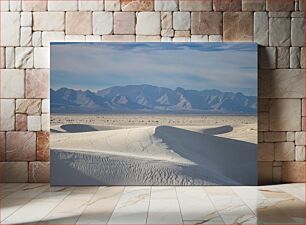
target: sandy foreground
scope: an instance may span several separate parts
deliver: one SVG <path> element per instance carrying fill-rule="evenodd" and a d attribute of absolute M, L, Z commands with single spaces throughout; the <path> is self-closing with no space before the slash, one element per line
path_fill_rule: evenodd
<path fill-rule="evenodd" d="M 109 115 L 105 116 L 89 115 L 75 115 L 69 116 L 57 115 L 51 117 L 51 184 L 56 185 L 257 185 L 257 118 L 252 116 L 204 116 L 160 115 L 156 116 L 140 115 Z"/>

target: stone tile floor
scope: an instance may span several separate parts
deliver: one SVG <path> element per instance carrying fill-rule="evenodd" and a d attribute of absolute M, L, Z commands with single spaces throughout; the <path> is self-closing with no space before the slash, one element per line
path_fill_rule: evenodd
<path fill-rule="evenodd" d="M 238 187 L 229 187 L 225 186 L 215 187 L 143 187 L 139 186 L 115 187 L 51 187 L 47 184 L 1 184 L 1 224 L 282 224 L 305 224 L 305 184 L 289 184 L 269 186 L 249 187 L 244 186 Z"/>

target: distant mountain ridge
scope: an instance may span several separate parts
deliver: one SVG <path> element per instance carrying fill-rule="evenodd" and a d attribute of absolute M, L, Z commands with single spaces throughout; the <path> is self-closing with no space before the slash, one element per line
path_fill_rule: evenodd
<path fill-rule="evenodd" d="M 241 93 L 226 92 L 222 92 L 218 90 L 205 90 L 201 91 L 193 90 L 186 90 L 182 88 L 177 88 L 174 90 L 168 88 L 149 85 L 130 85 L 126 86 L 116 86 L 97 91 L 98 92 L 85 91 L 63 88 L 56 90 L 51 89 L 51 112 L 56 113 L 180 113 L 227 114 L 255 114 L 257 111 L 257 97 L 253 96 L 246 96 Z"/>

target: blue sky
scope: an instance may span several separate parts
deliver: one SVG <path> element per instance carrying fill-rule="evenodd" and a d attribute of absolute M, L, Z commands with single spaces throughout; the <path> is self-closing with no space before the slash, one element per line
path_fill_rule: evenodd
<path fill-rule="evenodd" d="M 141 84 L 148 84 L 158 86 L 167 87 L 173 89 L 180 87 L 187 89 L 201 90 L 208 89 L 217 89 L 223 91 L 241 92 L 247 95 L 257 95 L 257 45 L 252 43 L 52 43 L 51 48 L 51 88 L 56 89 L 63 87 L 77 89 L 94 91 L 113 86 L 119 86 Z"/>

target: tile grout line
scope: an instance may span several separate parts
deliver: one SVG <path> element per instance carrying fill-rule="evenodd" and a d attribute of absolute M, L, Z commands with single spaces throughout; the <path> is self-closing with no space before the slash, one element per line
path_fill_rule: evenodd
<path fill-rule="evenodd" d="M 152 187 L 151 185 L 150 190 L 149 200 L 147 213 L 146 220 L 146 225 L 148 224 L 148 220 L 150 207 L 151 199 Z"/>
<path fill-rule="evenodd" d="M 27 202 L 16 209 L 10 214 L 4 218 L 3 219 L 1 215 L 1 219 L 0 217 L 1 220 L 0 221 L 2 222 L 15 213 L 15 212 L 23 207 L 31 201 L 33 200 L 33 198 L 29 198 Z M 10 193 L 5 197 L 1 199 L 0 203 L 10 195 L 15 193 L 19 191 L 23 188 L 27 187 L 29 185 L 21 185 L 20 188 L 19 188 L 15 191 L 11 193 Z M 24 199 L 26 199 L 25 197 Z M 1 211 L 1 207 L 0 209 Z"/>
<path fill-rule="evenodd" d="M 223 224 L 226 224 L 223 218 L 219 212 L 219 209 L 218 211 L 215 205 L 211 199 L 211 198 L 209 194 L 205 188 L 206 187 L 201 187 L 203 188 L 205 193 L 206 193 L 208 198 L 210 202 L 213 206 L 216 212 L 223 222 Z"/>
<path fill-rule="evenodd" d="M 56 206 L 52 208 L 49 212 L 49 213 L 44 216 L 39 222 L 39 223 L 43 221 L 41 220 L 43 220 L 49 216 L 57 206 L 63 202 L 71 193 L 72 191 L 62 199 L 63 200 L 58 203 L 59 204 L 54 205 Z"/>
<path fill-rule="evenodd" d="M 177 200 L 180 211 L 180 213 L 182 224 L 184 224 L 184 221 L 181 208 L 180 203 L 178 196 L 176 187 L 174 187 L 174 188 L 176 195 L 176 200 Z"/>
<path fill-rule="evenodd" d="M 3 193 L 3 189 L 2 191 L 0 186 L 1 197 L 0 200 L 0 204 L 1 202 L 1 201 L 9 196 L 9 195 L 21 190 L 23 188 L 27 186 L 28 184 L 29 183 L 25 183 L 21 185 L 19 185 L 21 186 L 14 191 L 9 193 L 5 196 L 2 195 Z M 1 185 L 5 184 L 6 183 L 2 183 Z"/>
<path fill-rule="evenodd" d="M 3 219 L 1 215 L 1 223 L 11 216 L 17 211 L 22 208 L 34 199 L 32 198 L 33 199 L 28 199 L 28 201 L 24 204 L 17 208 L 10 214 L 4 218 Z"/>
<path fill-rule="evenodd" d="M 78 217 L 75 223 L 76 224 L 77 224 L 84 211 L 85 211 L 88 206 L 88 204 L 94 197 L 97 193 L 100 187 L 98 187 L 90 199 L 87 200 L 85 204 L 86 204 L 86 205 L 81 212 Z"/>
<path fill-rule="evenodd" d="M 252 213 L 254 214 L 257 221 L 257 223 L 259 219 L 258 219 L 256 211 L 252 210 L 249 206 L 244 200 L 243 198 L 239 196 L 235 190 L 231 187 L 231 189 L 237 196 L 244 204 L 247 208 L 249 208 Z M 257 188 L 256 187 L 256 192 L 259 192 Z M 264 195 L 264 199 L 267 200 L 269 200 L 265 197 Z M 257 203 L 256 206 L 256 210 L 258 209 L 257 207 Z M 263 222 L 259 221 L 262 222 L 258 224 L 263 224 Z"/>
<path fill-rule="evenodd" d="M 247 207 L 254 216 L 255 216 L 256 222 L 258 225 L 257 221 L 258 223 L 257 219 L 258 221 L 257 214 L 244 202 L 246 201 L 242 201 L 244 200 L 233 190 L 233 186 L 230 186 L 230 190 L 232 190 L 232 191 L 236 196 L 236 198 L 237 196 L 240 201 L 241 199 L 241 201 L 245 207 Z M 260 223 L 258 224 L 262 224 L 264 223 Z M 257 207 L 256 208 L 257 210 Z"/>
<path fill-rule="evenodd" d="M 13 216 L 14 216 L 15 213 L 22 209 L 26 206 L 28 205 L 37 198 L 37 196 L 41 195 L 40 194 L 45 192 L 48 188 L 48 185 L 44 190 L 39 193 L 34 197 L 30 199 L 27 203 L 17 209 L 11 214 L 8 216 L 2 221 L 1 222 L 1 223 L 8 219 L 9 218 Z M 36 187 L 30 189 L 36 189 L 34 188 L 40 187 L 39 185 Z M 32 183 L 26 183 L 29 184 L 24 187 L 25 188 L 30 184 Z M 21 190 L 20 188 L 19 192 Z M 14 193 L 13 191 L 12 195 Z M 29 190 L 29 189 L 25 189 L 28 190 Z M 16 192 L 18 192 L 17 190 Z"/>
<path fill-rule="evenodd" d="M 117 206 L 125 191 L 126 187 L 125 185 L 123 189 L 123 190 L 115 205 L 111 214 L 106 223 L 107 224 L 108 224 L 110 220 L 113 215 L 116 208 L 116 206 Z"/>

